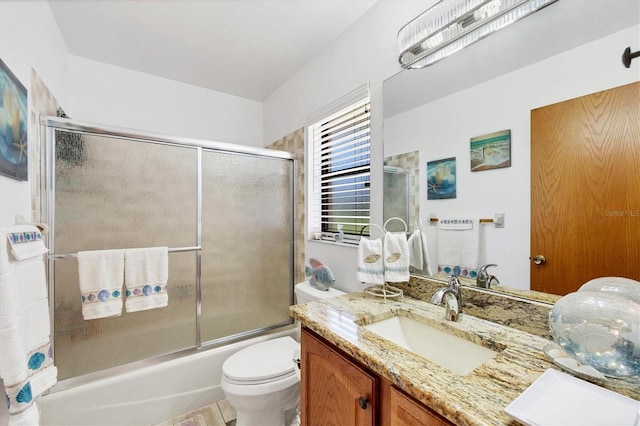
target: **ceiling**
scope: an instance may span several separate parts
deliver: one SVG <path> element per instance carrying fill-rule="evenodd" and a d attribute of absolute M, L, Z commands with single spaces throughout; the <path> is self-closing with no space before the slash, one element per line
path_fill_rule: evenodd
<path fill-rule="evenodd" d="M 258 101 L 262 101 L 290 77 L 317 53 L 328 47 L 371 7 L 377 0 L 82 0 L 49 0 L 49 4 L 70 54 Z"/>

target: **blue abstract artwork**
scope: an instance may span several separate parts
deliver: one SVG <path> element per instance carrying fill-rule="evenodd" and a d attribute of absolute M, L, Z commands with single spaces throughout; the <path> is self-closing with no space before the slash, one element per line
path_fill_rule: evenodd
<path fill-rule="evenodd" d="M 0 174 L 20 180 L 28 180 L 28 152 L 27 139 L 28 123 L 27 90 L 20 82 L 2 60 L 0 60 Z"/>

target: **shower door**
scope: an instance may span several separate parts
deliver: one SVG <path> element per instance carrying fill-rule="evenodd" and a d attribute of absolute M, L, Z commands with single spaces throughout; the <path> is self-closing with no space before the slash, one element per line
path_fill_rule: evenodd
<path fill-rule="evenodd" d="M 197 152 L 195 148 L 125 140 L 106 136 L 85 135 L 56 131 L 55 160 L 55 216 L 54 237 L 50 242 L 50 251 L 59 254 L 74 254 L 79 251 L 159 246 L 179 247 L 196 246 L 197 169 Z M 53 271 L 55 287 L 54 300 L 54 338 L 55 360 L 59 373 L 59 380 L 191 347 L 196 344 L 196 252 L 169 253 L 169 304 L 166 308 L 130 313 L 123 311 L 121 316 L 94 320 L 83 320 L 81 309 L 77 258 L 72 256 L 55 259 Z"/>
<path fill-rule="evenodd" d="M 120 133 L 112 128 L 91 127 L 63 119 L 47 118 L 46 219 L 50 226 L 48 241 L 49 282 L 52 310 L 55 359 L 60 381 L 127 364 L 126 368 L 136 368 L 136 362 L 225 343 L 291 324 L 287 309 L 293 300 L 293 189 L 294 161 L 289 153 L 203 141 L 146 134 Z M 169 247 L 168 307 L 129 313 L 123 308 L 121 316 L 90 320 L 83 320 L 78 275 L 77 252 L 82 251 L 152 247 Z"/>
<path fill-rule="evenodd" d="M 290 189 L 293 176 L 293 162 L 286 160 L 203 150 L 202 169 L 202 317 L 201 337 L 203 342 L 211 341 L 251 330 L 290 323 L 288 307 L 292 302 L 291 284 L 293 280 L 292 262 L 282 260 L 292 258 L 293 241 L 292 222 L 292 201 L 293 193 Z"/>

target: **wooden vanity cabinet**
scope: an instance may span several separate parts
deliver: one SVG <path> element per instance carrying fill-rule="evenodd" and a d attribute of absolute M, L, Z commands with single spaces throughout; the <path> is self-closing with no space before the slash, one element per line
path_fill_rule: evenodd
<path fill-rule="evenodd" d="M 451 426 L 455 425 L 395 387 L 390 383 L 383 379 L 381 385 L 381 422 L 380 424 L 384 426 L 414 426 L 418 425 L 427 426 Z"/>
<path fill-rule="evenodd" d="M 303 327 L 301 335 L 301 425 L 308 426 L 318 425 L 322 426 L 337 425 L 372 426 L 376 425 L 375 404 L 371 402 L 377 401 L 377 378 L 343 355 Z"/>
<path fill-rule="evenodd" d="M 404 393 L 385 380 L 361 366 L 357 362 L 303 326 L 301 334 L 301 426 L 359 425 L 408 426 L 447 426 L 452 424 L 428 408 Z"/>

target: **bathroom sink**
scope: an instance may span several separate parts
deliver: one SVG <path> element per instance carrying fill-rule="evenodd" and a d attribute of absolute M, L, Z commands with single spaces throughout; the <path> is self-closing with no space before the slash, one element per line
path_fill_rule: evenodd
<path fill-rule="evenodd" d="M 361 326 L 364 328 L 416 354 L 445 368 L 458 375 L 464 376 L 494 357 L 498 352 L 473 341 L 442 330 L 428 324 L 428 320 L 420 321 L 401 315 L 396 315 L 392 317 Z"/>

